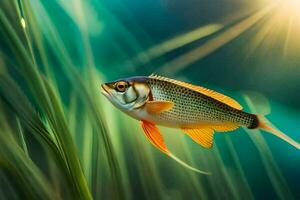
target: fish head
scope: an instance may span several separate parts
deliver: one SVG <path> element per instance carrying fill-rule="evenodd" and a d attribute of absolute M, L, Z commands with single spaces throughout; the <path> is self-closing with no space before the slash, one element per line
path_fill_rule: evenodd
<path fill-rule="evenodd" d="M 146 77 L 134 77 L 130 78 L 120 79 L 119 80 L 102 84 L 101 87 L 101 91 L 104 96 L 115 106 L 119 109 L 127 111 L 142 107 L 145 103 L 149 100 L 150 88 L 146 81 Z"/>

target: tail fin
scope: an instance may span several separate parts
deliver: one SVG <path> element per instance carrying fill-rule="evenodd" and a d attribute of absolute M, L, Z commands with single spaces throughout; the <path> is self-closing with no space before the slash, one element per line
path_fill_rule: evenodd
<path fill-rule="evenodd" d="M 300 150 L 300 144 L 288 136 L 284 133 L 277 129 L 268 119 L 263 116 L 257 116 L 258 118 L 258 127 L 256 128 L 259 128 L 276 136 L 280 138 L 296 148 Z"/>

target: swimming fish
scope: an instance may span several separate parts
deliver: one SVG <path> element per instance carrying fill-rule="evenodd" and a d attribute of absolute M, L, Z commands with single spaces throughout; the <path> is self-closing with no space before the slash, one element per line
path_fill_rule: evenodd
<path fill-rule="evenodd" d="M 113 105 L 130 116 L 140 121 L 143 131 L 152 144 L 160 150 L 180 162 L 182 162 L 170 152 L 165 143 L 162 135 L 156 125 L 180 129 L 189 137 L 204 148 L 211 148 L 213 144 L 214 133 L 232 131 L 240 127 L 245 127 L 249 129 L 261 129 L 277 136 L 300 150 L 300 145 L 296 142 L 280 131 L 272 126 L 270 122 L 263 116 L 250 113 L 244 112 L 242 107 L 238 102 L 231 98 L 215 91 L 188 83 L 156 75 L 142 76 L 126 78 L 107 83 L 101 85 L 102 92 Z M 184 162 L 180 164 L 186 165 Z"/>

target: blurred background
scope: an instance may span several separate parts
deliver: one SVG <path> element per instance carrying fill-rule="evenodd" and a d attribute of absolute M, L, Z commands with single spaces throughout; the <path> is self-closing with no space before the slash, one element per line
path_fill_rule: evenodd
<path fill-rule="evenodd" d="M 103 82 L 130 76 L 157 74 L 211 88 L 237 99 L 246 111 L 266 115 L 281 130 L 300 143 L 300 0 L 255 0 L 251 1 L 231 0 L 82 0 L 1 0 L 0 6 L 0 199 L 197 199 L 299 199 L 300 173 L 300 151 L 279 139 L 264 132 L 240 129 L 233 132 L 216 134 L 213 149 L 204 149 L 176 129 L 161 128 L 167 145 L 175 155 L 194 167 L 211 172 L 210 176 L 200 175 L 188 170 L 154 148 L 147 140 L 137 122 L 116 109 L 100 95 L 99 86 Z"/>

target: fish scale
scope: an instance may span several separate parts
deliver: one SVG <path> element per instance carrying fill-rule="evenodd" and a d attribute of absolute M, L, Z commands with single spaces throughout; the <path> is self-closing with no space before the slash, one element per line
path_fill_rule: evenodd
<path fill-rule="evenodd" d="M 189 125 L 205 123 L 217 124 L 228 123 L 233 123 L 246 126 L 250 126 L 253 120 L 253 115 L 234 108 L 219 101 L 194 90 L 187 88 L 165 80 L 161 80 L 156 78 L 149 78 L 147 82 L 152 91 L 153 100 L 170 101 L 174 103 L 174 107 L 170 110 L 156 115 L 157 119 L 184 125 Z"/>

